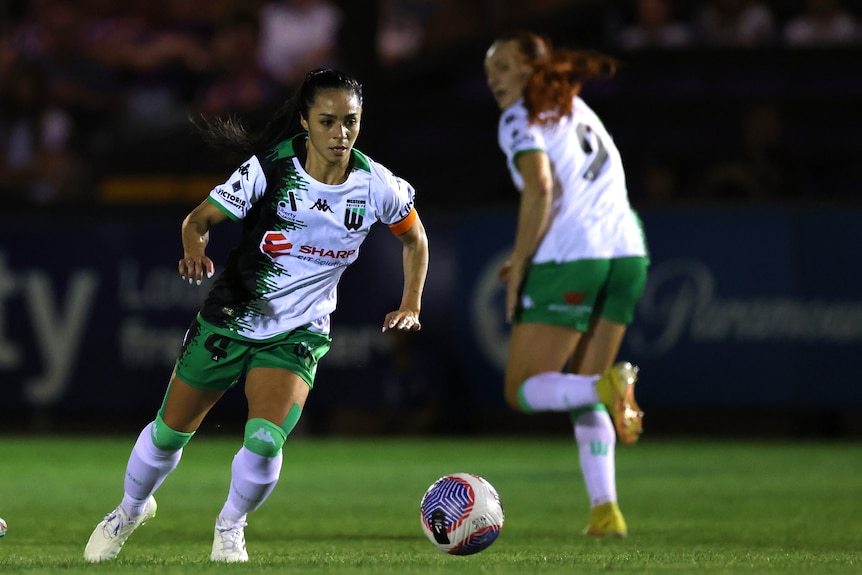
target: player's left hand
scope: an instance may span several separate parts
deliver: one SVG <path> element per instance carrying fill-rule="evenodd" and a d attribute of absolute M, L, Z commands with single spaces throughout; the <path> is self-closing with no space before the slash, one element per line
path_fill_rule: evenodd
<path fill-rule="evenodd" d="M 422 328 L 419 319 L 419 313 L 412 310 L 400 310 L 388 313 L 384 320 L 382 331 L 385 332 L 389 329 L 396 329 L 400 331 L 418 331 Z"/>
<path fill-rule="evenodd" d="M 498 279 L 502 282 L 508 282 L 510 278 L 511 273 L 512 263 L 511 259 L 506 259 L 503 263 L 498 270 Z"/>

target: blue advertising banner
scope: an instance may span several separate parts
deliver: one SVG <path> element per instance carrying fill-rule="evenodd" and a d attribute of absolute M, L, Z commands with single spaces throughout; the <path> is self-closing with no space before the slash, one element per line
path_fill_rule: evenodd
<path fill-rule="evenodd" d="M 854 246 L 862 245 L 862 213 L 831 210 L 797 210 L 774 208 L 728 208 L 642 212 L 652 262 L 646 290 L 619 355 L 642 366 L 638 393 L 642 406 L 666 407 L 683 406 L 796 408 L 841 408 L 862 398 L 862 386 L 855 364 L 862 347 L 862 294 L 856 272 L 862 265 L 862 255 Z M 459 222 L 458 295 L 452 300 L 465 324 L 456 338 L 461 367 L 485 404 L 502 405 L 501 387 L 508 331 L 502 317 L 503 290 L 495 275 L 508 251 L 515 224 L 513 217 L 491 216 Z"/>
<path fill-rule="evenodd" d="M 862 213 L 825 210 L 730 208 L 642 212 L 652 258 L 649 282 L 620 354 L 643 368 L 639 394 L 642 406 L 755 406 L 817 408 L 842 407 L 862 400 L 857 359 L 862 348 L 862 303 L 857 272 L 862 266 Z M 30 218 L 0 223 L 0 414 L 47 409 L 56 414 L 151 413 L 158 407 L 184 332 L 199 308 L 210 282 L 194 287 L 180 280 L 175 265 L 180 256 L 179 227 L 182 215 L 164 215 L 144 220 Z M 443 411 L 504 408 L 501 390 L 509 329 L 503 318 L 503 289 L 496 272 L 508 253 L 514 231 L 514 214 L 504 214 L 423 214 L 431 243 L 431 264 L 422 315 L 423 332 L 406 337 L 381 334 L 382 317 L 399 304 L 402 282 L 400 243 L 382 226 L 370 234 L 357 264 L 343 275 L 338 309 L 333 316 L 333 348 L 322 363 L 308 413 L 342 410 L 419 414 L 431 403 Z M 213 231 L 210 253 L 219 269 L 239 228 L 227 223 Z M 242 413 L 245 405 L 240 391 L 225 399 L 227 412 Z"/>
<path fill-rule="evenodd" d="M 654 257 L 650 280 L 622 352 L 646 367 L 639 393 L 646 403 L 681 405 L 709 405 L 814 408 L 841 408 L 862 398 L 862 384 L 853 363 L 862 349 L 862 295 L 855 270 L 862 264 L 862 254 L 854 248 L 862 239 L 861 215 L 828 211 L 729 209 L 718 211 L 679 211 L 647 215 L 645 223 Z"/>

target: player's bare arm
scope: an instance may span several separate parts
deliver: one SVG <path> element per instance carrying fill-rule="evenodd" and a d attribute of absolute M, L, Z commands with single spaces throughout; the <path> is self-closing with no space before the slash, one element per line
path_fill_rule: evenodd
<path fill-rule="evenodd" d="M 390 329 L 396 329 L 410 331 L 417 331 L 421 329 L 419 318 L 421 307 L 421 300 L 428 268 L 429 256 L 428 240 L 424 226 L 417 214 L 413 225 L 405 232 L 396 237 L 403 242 L 403 255 L 404 285 L 401 303 L 398 310 L 387 314 L 384 320 L 383 331 Z"/>
<path fill-rule="evenodd" d="M 528 152 L 517 156 L 517 167 L 524 180 L 524 188 L 521 195 L 515 244 L 509 263 L 506 309 L 506 316 L 510 321 L 515 310 L 519 291 L 530 262 L 548 227 L 549 215 L 553 192 L 553 178 L 548 155 L 542 152 Z"/>
<path fill-rule="evenodd" d="M 211 277 L 215 274 L 214 263 L 204 252 L 209 241 L 209 230 L 215 225 L 227 218 L 225 213 L 208 200 L 204 200 L 185 217 L 181 229 L 181 235 L 184 253 L 178 264 L 178 270 L 182 279 L 200 285 L 204 276 Z"/>

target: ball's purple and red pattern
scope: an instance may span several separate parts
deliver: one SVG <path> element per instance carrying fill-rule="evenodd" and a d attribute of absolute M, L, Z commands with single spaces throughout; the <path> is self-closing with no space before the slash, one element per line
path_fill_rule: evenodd
<path fill-rule="evenodd" d="M 496 540 L 502 526 L 503 516 L 499 496 L 491 484 L 477 474 L 457 473 L 441 477 L 424 494 L 420 507 L 424 530 L 429 539 L 442 551 L 455 555 L 470 555 L 486 549 Z"/>

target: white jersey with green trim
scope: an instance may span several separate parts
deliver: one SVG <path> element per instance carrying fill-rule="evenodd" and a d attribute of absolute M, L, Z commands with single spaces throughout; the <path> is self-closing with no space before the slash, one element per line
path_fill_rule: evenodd
<path fill-rule="evenodd" d="M 533 258 L 534 263 L 553 261 L 559 262 L 583 259 L 599 259 L 630 256 L 645 256 L 647 251 L 639 219 L 630 206 L 622 161 L 619 152 L 601 120 L 581 98 L 575 96 L 572 114 L 548 125 L 530 124 L 522 99 L 502 112 L 499 123 L 498 142 L 507 158 L 507 164 L 513 181 L 518 190 L 523 190 L 524 182 L 514 162 L 520 153 L 540 150 L 548 155 L 553 173 L 554 195 L 550 212 L 549 228 Z"/>
<path fill-rule="evenodd" d="M 211 191 L 207 198 L 234 220 L 242 220 L 243 230 L 240 242 L 231 252 L 224 270 L 215 281 L 201 310 L 201 317 L 217 329 L 251 340 L 267 340 L 302 326 L 319 333 L 329 334 L 329 316 L 337 306 L 337 285 L 344 270 L 357 259 L 361 245 L 375 222 L 393 225 L 409 216 L 413 209 L 414 191 L 411 185 L 357 150 L 353 150 L 353 168 L 344 183 L 335 185 L 321 183 L 308 175 L 294 152 L 294 143 L 304 146 L 304 133 L 278 145 L 263 156 L 253 156 L 231 175 L 228 180 Z"/>

